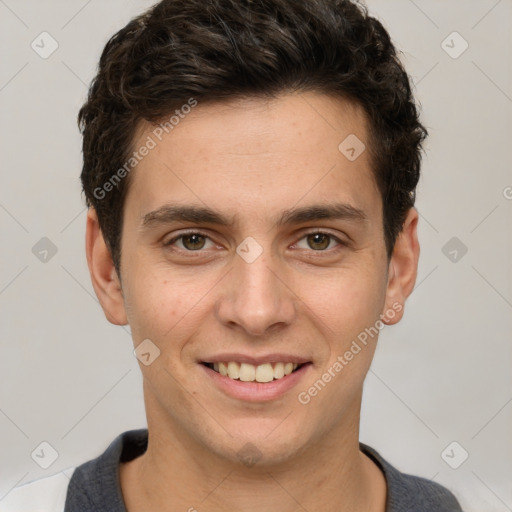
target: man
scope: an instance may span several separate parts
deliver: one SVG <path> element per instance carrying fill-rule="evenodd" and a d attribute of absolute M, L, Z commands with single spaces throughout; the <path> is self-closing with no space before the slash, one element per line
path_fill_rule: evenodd
<path fill-rule="evenodd" d="M 33 502 L 47 510 L 84 511 L 316 511 L 371 512 L 461 511 L 454 495 L 436 483 L 400 473 L 371 448 L 359 442 L 359 420 L 363 385 L 382 326 L 398 323 L 415 282 L 419 252 L 414 191 L 419 178 L 421 145 L 427 132 L 420 123 L 407 76 L 382 25 L 357 4 L 344 0 L 165 0 L 127 25 L 110 40 L 102 54 L 99 70 L 79 118 L 84 137 L 82 182 L 88 205 L 86 252 L 93 286 L 109 322 L 130 326 L 143 377 L 148 429 L 123 433 L 102 456 L 74 469 L 70 482 L 60 475 L 12 491 L 10 510 L 28 510 Z"/>

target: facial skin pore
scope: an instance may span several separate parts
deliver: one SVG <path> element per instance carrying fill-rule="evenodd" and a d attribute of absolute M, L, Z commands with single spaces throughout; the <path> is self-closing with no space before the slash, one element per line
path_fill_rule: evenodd
<path fill-rule="evenodd" d="M 383 235 L 382 201 L 372 172 L 370 150 L 351 162 L 337 147 L 351 133 L 369 146 L 367 125 L 362 109 L 348 102 L 313 92 L 283 95 L 274 100 L 249 99 L 198 106 L 139 163 L 132 175 L 124 209 L 121 252 L 121 280 L 117 276 L 93 209 L 88 213 L 87 257 L 95 291 L 110 323 L 130 325 L 135 347 L 147 338 L 159 348 L 160 356 L 147 366 L 141 364 L 149 437 L 148 452 L 121 467 L 121 483 L 128 510 L 197 511 L 299 511 L 385 511 L 386 483 L 378 467 L 358 449 L 359 421 L 363 382 L 374 354 L 377 335 L 307 404 L 299 403 L 298 394 L 313 385 L 349 348 L 358 335 L 393 309 L 393 318 L 383 319 L 388 325 L 398 322 L 415 283 L 419 250 L 416 232 L 418 213 L 411 208 L 389 261 Z M 234 394 L 219 383 L 220 375 L 204 365 L 219 359 L 228 361 L 305 362 L 287 390 L 265 395 L 266 384 L 240 384 Z M 257 242 L 262 254 L 249 264 L 236 250 L 249 236 Z M 244 465 L 240 458 L 248 446 L 258 454 L 256 465 Z M 154 127 L 141 125 L 138 140 L 144 141 Z"/>

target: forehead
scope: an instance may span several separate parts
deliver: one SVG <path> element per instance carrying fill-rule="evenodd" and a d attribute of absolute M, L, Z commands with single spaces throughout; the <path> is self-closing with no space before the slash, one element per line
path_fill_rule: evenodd
<path fill-rule="evenodd" d="M 378 215 L 380 211 L 380 196 L 373 176 L 368 148 L 368 128 L 362 108 L 348 101 L 316 93 L 296 93 L 269 99 L 252 98 L 220 103 L 198 104 L 175 118 L 172 125 L 140 125 L 133 149 L 149 144 L 152 148 L 132 172 L 125 206 L 134 208 L 139 218 L 168 202 L 209 207 L 232 217 L 249 216 L 276 218 L 277 214 L 298 204 L 345 203 Z"/>

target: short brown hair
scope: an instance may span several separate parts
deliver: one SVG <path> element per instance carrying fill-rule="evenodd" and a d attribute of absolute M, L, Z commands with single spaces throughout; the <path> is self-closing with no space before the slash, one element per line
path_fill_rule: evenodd
<path fill-rule="evenodd" d="M 124 198 L 130 182 L 126 172 L 121 172 L 123 179 L 115 179 L 116 173 L 129 161 L 137 128 L 142 120 L 157 124 L 193 98 L 201 103 L 212 102 L 251 96 L 274 97 L 280 93 L 296 91 L 313 91 L 350 99 L 362 106 L 369 121 L 373 170 L 383 203 L 383 227 L 388 257 L 402 228 L 406 213 L 413 206 L 420 169 L 421 146 L 427 132 L 419 120 L 408 77 L 401 64 L 388 34 L 380 22 L 369 15 L 363 6 L 348 0 L 163 0 L 148 11 L 132 20 L 109 40 L 102 53 L 97 74 L 92 83 L 87 100 L 79 112 L 79 125 L 83 134 L 83 167 L 81 178 L 87 204 L 95 208 L 103 234 L 119 273 Z"/>

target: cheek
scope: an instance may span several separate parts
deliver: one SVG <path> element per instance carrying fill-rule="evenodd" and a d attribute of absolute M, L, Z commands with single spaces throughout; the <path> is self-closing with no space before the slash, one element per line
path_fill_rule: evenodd
<path fill-rule="evenodd" d="M 183 293 L 182 288 L 174 285 L 149 270 L 145 272 L 132 273 L 129 280 L 125 284 L 124 288 L 126 309 L 134 340 L 149 338 L 157 340 L 162 338 L 168 332 L 184 317 L 189 306 L 186 299 L 187 295 Z"/>
<path fill-rule="evenodd" d="M 375 329 L 385 298 L 385 281 L 378 272 L 353 272 L 347 271 L 323 286 L 316 294 L 310 296 L 311 301 L 309 306 L 323 321 L 319 324 L 329 352 L 328 357 L 320 362 L 317 372 L 298 397 L 299 402 L 308 406 L 322 414 L 325 425 L 335 425 L 346 414 L 352 404 L 357 401 L 365 378 L 370 366 L 375 350 L 379 329 Z"/>
<path fill-rule="evenodd" d="M 135 345 L 146 339 L 150 339 L 158 346 L 165 360 L 169 360 L 168 368 L 173 367 L 180 358 L 180 352 L 202 323 L 206 310 L 211 307 L 210 298 L 205 291 L 214 286 L 215 280 L 209 287 L 207 279 L 181 276 L 177 273 L 170 277 L 169 272 L 157 266 L 143 265 L 138 268 L 145 269 L 133 274 L 126 287 L 125 301 L 128 306 L 128 317 Z"/>
<path fill-rule="evenodd" d="M 365 270 L 363 265 L 363 270 L 358 272 L 351 268 L 342 269 L 328 276 L 309 288 L 309 292 L 303 287 L 303 293 L 304 301 L 320 320 L 327 338 L 331 339 L 331 344 L 342 345 L 348 342 L 362 330 L 379 319 L 385 299 L 385 281 L 379 272 Z"/>

